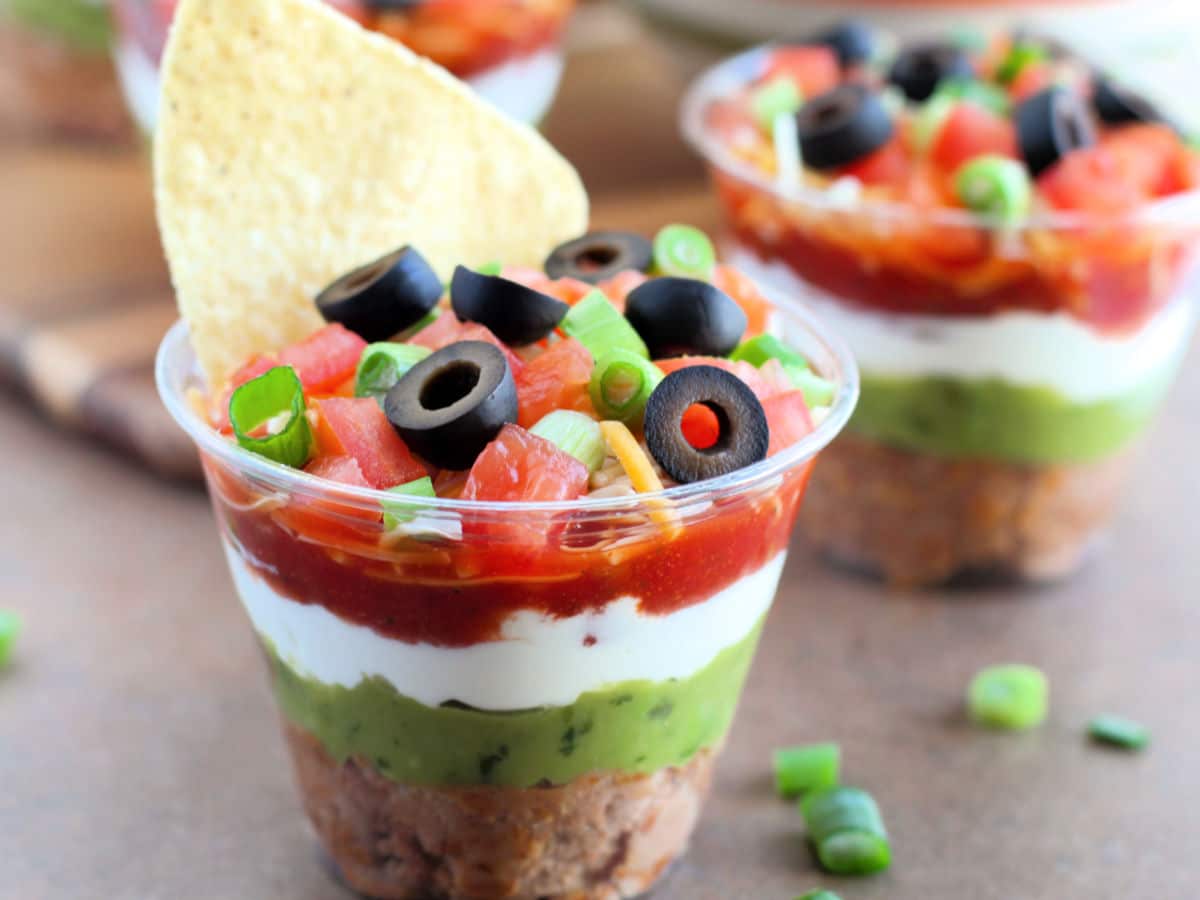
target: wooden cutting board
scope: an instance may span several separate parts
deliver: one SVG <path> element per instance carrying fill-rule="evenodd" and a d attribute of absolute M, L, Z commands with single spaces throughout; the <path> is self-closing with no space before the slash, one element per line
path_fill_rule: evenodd
<path fill-rule="evenodd" d="M 64 145 L 0 145 L 0 383 L 10 384 L 57 421 L 106 443 L 166 477 L 195 478 L 199 473 L 196 457 L 183 433 L 169 420 L 154 391 L 152 372 L 154 349 L 177 314 L 155 226 L 147 155 L 140 151 L 108 151 Z M 617 6 L 585 6 L 574 19 L 568 41 L 570 60 L 557 104 L 545 125 L 545 134 L 578 166 L 593 197 L 593 225 L 648 232 L 671 220 L 711 226 L 716 215 L 699 166 L 677 137 L 676 110 L 684 79 L 671 58 L 628 12 Z"/>

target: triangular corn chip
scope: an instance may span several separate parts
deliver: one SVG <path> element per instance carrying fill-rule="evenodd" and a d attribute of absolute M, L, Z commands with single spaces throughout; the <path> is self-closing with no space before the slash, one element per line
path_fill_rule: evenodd
<path fill-rule="evenodd" d="M 576 171 L 533 129 L 505 118 L 446 72 L 385 37 L 368 32 L 316 0 L 182 0 L 164 58 L 163 89 L 154 153 L 157 214 L 179 304 L 209 383 L 218 383 L 253 353 L 275 350 L 308 334 L 321 323 L 312 298 L 334 278 L 403 244 L 413 244 L 446 279 L 458 262 L 473 267 L 495 259 L 513 265 L 539 266 L 553 246 L 586 230 L 588 200 Z"/>

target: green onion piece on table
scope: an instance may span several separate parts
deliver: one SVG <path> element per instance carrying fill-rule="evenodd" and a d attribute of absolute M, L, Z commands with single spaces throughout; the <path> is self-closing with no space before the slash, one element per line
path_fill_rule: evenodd
<path fill-rule="evenodd" d="M 991 728 L 1018 731 L 1030 729 L 1039 725 L 1045 720 L 1048 710 L 1048 683 L 1044 674 L 1034 667 L 1020 664 L 1009 664 L 984 668 L 973 678 L 968 689 L 967 701 L 969 714 L 974 721 Z"/>
<path fill-rule="evenodd" d="M 598 422 L 583 413 L 569 410 L 556 410 L 547 414 L 530 429 L 531 433 L 552 442 L 560 449 L 579 460 L 591 472 L 597 471 L 602 465 L 606 456 L 606 442 Z"/>
<path fill-rule="evenodd" d="M 22 626 L 21 619 L 13 612 L 0 610 L 0 668 L 5 667 L 10 660 L 13 648 Z"/>
<path fill-rule="evenodd" d="M 432 353 L 429 349 L 418 345 L 384 342 L 369 344 L 361 355 L 355 378 L 355 394 L 359 397 L 371 397 L 381 404 L 389 391 L 413 366 Z"/>
<path fill-rule="evenodd" d="M 390 531 L 403 523 L 412 521 L 417 511 L 415 507 L 400 501 L 384 500 L 383 504 L 384 514 L 383 522 L 385 529 Z M 406 496 L 437 497 L 434 488 L 431 478 L 428 476 L 387 489 L 389 493 Z"/>
<path fill-rule="evenodd" d="M 664 378 L 662 371 L 651 362 L 625 350 L 613 350 L 600 357 L 594 368 L 589 385 L 589 393 L 596 411 L 605 418 L 619 420 L 627 424 L 640 422 L 650 395 Z"/>
<path fill-rule="evenodd" d="M 1033 185 L 1025 165 L 1015 160 L 995 155 L 983 155 L 969 161 L 959 168 L 954 179 L 956 193 L 961 202 L 969 209 L 1007 224 L 1017 223 L 1028 215 L 1033 199 Z"/>
<path fill-rule="evenodd" d="M 601 291 L 595 289 L 570 308 L 559 327 L 568 335 L 576 339 L 588 349 L 594 359 L 598 359 L 613 350 L 625 350 L 645 359 L 649 359 L 649 352 L 644 342 L 633 327 Z"/>
<path fill-rule="evenodd" d="M 795 114 L 804 103 L 804 98 L 795 81 L 787 76 L 779 76 L 754 90 L 750 98 L 751 109 L 757 123 L 762 130 L 769 134 L 773 129 L 776 116 Z"/>
<path fill-rule="evenodd" d="M 1088 735 L 1094 742 L 1121 749 L 1133 751 L 1140 751 L 1150 743 L 1150 733 L 1143 725 L 1127 718 L 1111 715 L 1102 715 L 1094 718 L 1088 723 Z"/>
<path fill-rule="evenodd" d="M 810 837 L 822 867 L 835 874 L 854 875 L 874 874 L 890 866 L 891 851 L 883 821 L 877 805 L 871 795 L 859 788 L 843 786 L 816 791 L 803 801 L 800 808 L 807 825 Z"/>
<path fill-rule="evenodd" d="M 306 409 L 302 385 L 294 369 L 289 366 L 279 366 L 238 387 L 231 396 L 229 407 L 230 420 L 238 443 L 242 448 L 293 468 L 300 468 L 307 462 L 313 443 L 311 426 L 305 414 Z"/>
<path fill-rule="evenodd" d="M 995 75 L 998 82 L 1004 85 L 1010 85 L 1028 65 L 1043 62 L 1049 57 L 1045 48 L 1037 44 L 1025 43 L 1015 43 L 997 68 Z"/>
<path fill-rule="evenodd" d="M 655 237 L 653 243 L 653 260 L 655 273 L 659 275 L 691 278 L 706 281 L 712 278 L 716 263 L 716 250 L 708 236 L 702 231 L 692 226 L 679 224 L 670 224 L 661 229 Z"/>
<path fill-rule="evenodd" d="M 773 763 L 777 792 L 783 797 L 793 797 L 803 793 L 833 787 L 838 784 L 840 767 L 840 747 L 833 743 L 820 743 L 779 749 L 774 752 Z"/>
<path fill-rule="evenodd" d="M 819 889 L 808 892 L 796 898 L 796 900 L 841 900 L 840 896 L 828 890 Z"/>

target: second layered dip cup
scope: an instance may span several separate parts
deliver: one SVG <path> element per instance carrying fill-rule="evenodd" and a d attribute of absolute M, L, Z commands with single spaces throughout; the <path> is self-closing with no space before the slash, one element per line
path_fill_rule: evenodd
<path fill-rule="evenodd" d="M 264 649 L 301 797 L 321 841 L 350 885 L 369 896 L 387 898 L 624 898 L 644 893 L 685 850 L 704 800 L 780 577 L 794 521 L 818 452 L 837 434 L 851 414 L 858 390 L 854 364 L 840 343 L 804 314 L 786 311 L 779 319 L 783 334 L 837 388 L 830 411 L 810 435 L 761 463 L 715 479 L 633 497 L 587 498 L 565 503 L 485 503 L 413 497 L 409 522 L 393 540 L 381 541 L 380 506 L 397 495 L 322 480 L 242 450 L 207 424 L 199 401 L 205 390 L 185 328 L 178 324 L 161 345 L 156 376 L 166 406 L 199 447 L 232 579 Z"/>
<path fill-rule="evenodd" d="M 326 0 L 330 5 L 370 29 L 389 36 L 468 82 L 477 93 L 517 120 L 535 124 L 546 114 L 555 96 L 563 68 L 562 34 L 576 0 L 423 0 L 406 3 L 371 2 L 367 0 Z M 128 102 L 143 130 L 152 131 L 156 120 L 160 62 L 177 0 L 111 0 L 120 32 L 115 55 Z"/>
<path fill-rule="evenodd" d="M 798 298 L 847 338 L 862 371 L 862 399 L 845 433 L 823 457 L 805 511 L 803 530 L 831 556 L 903 584 L 929 584 L 976 571 L 1042 580 L 1072 573 L 1110 524 L 1131 475 L 1131 462 L 1177 370 L 1193 332 L 1196 251 L 1200 243 L 1200 193 L 1181 193 L 1117 216 L 1038 210 L 1015 226 L 994 226 L 964 209 L 867 200 L 850 178 L 822 188 L 801 183 L 785 186 L 730 148 L 720 120 L 721 102 L 760 76 L 773 49 L 764 46 L 728 60 L 701 76 L 684 102 L 683 130 L 708 163 L 731 239 L 726 258 L 781 298 Z"/>

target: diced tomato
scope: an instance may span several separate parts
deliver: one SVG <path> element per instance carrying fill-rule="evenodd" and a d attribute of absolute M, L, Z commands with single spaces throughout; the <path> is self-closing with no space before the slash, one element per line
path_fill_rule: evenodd
<path fill-rule="evenodd" d="M 723 265 L 718 265 L 714 273 L 713 284 L 730 296 L 739 306 L 747 316 L 747 336 L 759 335 L 766 330 L 771 310 L 771 304 L 762 294 L 753 280 L 736 269 Z"/>
<path fill-rule="evenodd" d="M 1054 69 L 1051 64 L 1043 62 L 1032 62 L 1023 66 L 1018 74 L 1009 86 L 1009 95 L 1015 103 L 1019 103 L 1050 86 L 1054 80 Z"/>
<path fill-rule="evenodd" d="M 655 361 L 655 363 L 666 375 L 684 368 L 700 365 L 713 366 L 734 374 L 751 388 L 760 401 L 779 392 L 779 386 L 762 375 L 759 370 L 746 361 L 735 361 L 713 357 L 689 356 Z"/>
<path fill-rule="evenodd" d="M 366 341 L 340 324 L 334 323 L 325 326 L 304 340 L 285 348 L 279 355 L 280 364 L 294 367 L 306 392 L 317 394 L 331 392 L 354 374 L 363 351 L 367 345 Z"/>
<path fill-rule="evenodd" d="M 567 338 L 551 345 L 546 351 L 526 364 L 516 379 L 519 402 L 519 425 L 529 429 L 545 415 L 556 409 L 567 409 L 594 415 L 594 410 L 587 390 L 594 364 L 590 352 L 575 338 Z"/>
<path fill-rule="evenodd" d="M 1127 173 L 1120 158 L 1107 147 L 1094 146 L 1071 151 L 1038 177 L 1038 187 L 1043 198 L 1055 208 L 1102 214 L 1119 214 L 1135 208 L 1145 200 L 1145 193 Z"/>
<path fill-rule="evenodd" d="M 635 270 L 627 270 L 617 274 L 612 278 L 600 284 L 600 288 L 610 301 L 620 312 L 624 312 L 626 299 L 632 291 L 649 280 L 647 275 Z"/>
<path fill-rule="evenodd" d="M 841 77 L 840 66 L 836 55 L 832 49 L 822 46 L 779 47 L 771 52 L 762 80 L 765 83 L 781 76 L 791 77 L 805 98 L 810 98 L 833 89 L 838 85 Z"/>
<path fill-rule="evenodd" d="M 305 471 L 314 476 L 361 487 L 370 487 L 359 464 L 352 456 L 324 456 L 315 460 L 305 467 Z"/>
<path fill-rule="evenodd" d="M 1160 197 L 1194 189 L 1200 181 L 1198 170 L 1199 156 L 1184 144 L 1173 130 L 1162 124 L 1128 125 L 1111 131 L 1101 138 L 1100 145 L 1113 155 L 1125 177 L 1151 197 Z"/>
<path fill-rule="evenodd" d="M 776 394 L 762 401 L 770 430 L 769 457 L 798 441 L 813 431 L 814 426 L 808 406 L 801 391 L 793 390 Z"/>
<path fill-rule="evenodd" d="M 280 364 L 276 359 L 267 355 L 257 354 L 231 376 L 228 386 L 209 413 L 215 427 L 225 433 L 232 433 L 232 427 L 229 417 L 229 402 L 236 388 L 262 375 Z"/>
<path fill-rule="evenodd" d="M 530 433 L 521 427 L 509 424 L 504 426 L 498 435 L 483 451 L 472 467 L 461 497 L 466 500 L 495 501 L 560 501 L 578 498 L 587 492 L 589 475 L 586 467 L 574 457 L 564 452 L 549 441 Z"/>
<path fill-rule="evenodd" d="M 881 148 L 861 159 L 839 169 L 839 174 L 853 177 L 868 185 L 893 184 L 901 183 L 908 177 L 912 164 L 905 143 L 900 137 L 896 136 Z"/>
<path fill-rule="evenodd" d="M 685 410 L 680 422 L 681 431 L 690 445 L 698 449 L 706 449 L 713 446 L 717 441 L 720 435 L 720 424 L 716 412 L 705 406 L 698 403 Z"/>
<path fill-rule="evenodd" d="M 370 398 L 333 398 L 315 400 L 314 404 L 317 414 L 316 440 L 321 456 L 348 456 L 357 462 L 368 484 L 373 487 L 385 489 L 426 476 L 428 471 L 410 452 L 389 422 L 376 401 Z"/>
<path fill-rule="evenodd" d="M 409 342 L 435 351 L 451 344 L 463 341 L 484 341 L 492 344 L 504 352 L 515 378 L 525 364 L 521 359 L 486 327 L 477 323 L 461 322 L 451 311 L 445 310 L 436 321 L 416 334 Z"/>
<path fill-rule="evenodd" d="M 1018 155 L 1015 127 L 1009 119 L 997 115 L 989 110 L 970 102 L 960 102 L 955 105 L 947 116 L 930 146 L 930 158 L 938 168 L 947 173 L 953 173 L 964 163 L 980 155 L 993 154 L 1016 159 Z"/>

